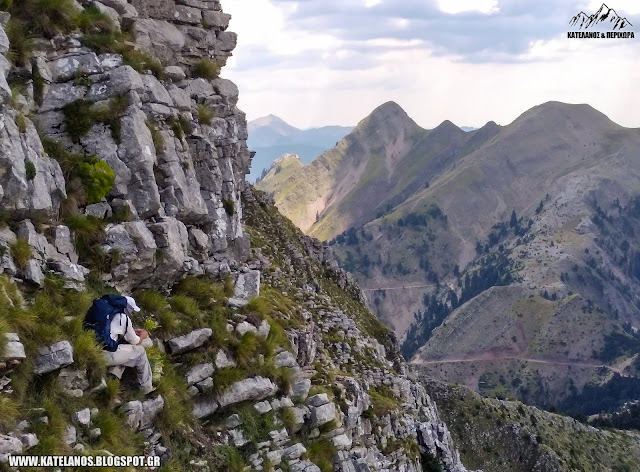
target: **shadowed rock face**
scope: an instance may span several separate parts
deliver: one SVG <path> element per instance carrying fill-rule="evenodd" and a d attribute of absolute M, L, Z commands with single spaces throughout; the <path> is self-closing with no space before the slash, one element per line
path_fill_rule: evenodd
<path fill-rule="evenodd" d="M 0 211 L 17 220 L 28 218 L 46 221 L 58 216 L 69 187 L 57 161 L 44 152 L 41 137 L 58 142 L 70 152 L 93 155 L 109 164 L 115 175 L 115 184 L 104 202 L 86 208 L 86 213 L 103 218 L 123 211 L 131 221 L 108 224 L 102 248 L 105 253 L 117 253 L 118 264 L 104 280 L 123 289 L 144 286 L 170 285 L 186 274 L 217 274 L 247 255 L 248 241 L 241 224 L 242 210 L 239 200 L 250 165 L 245 115 L 235 107 L 239 91 L 230 81 L 220 78 L 210 80 L 194 77 L 191 71 L 196 63 L 204 58 L 223 66 L 235 46 L 235 35 L 226 31 L 230 17 L 222 12 L 219 2 L 196 2 L 197 6 L 176 5 L 173 1 L 139 1 L 131 3 L 109 0 L 102 5 L 118 21 L 129 22 L 137 32 L 137 48 L 160 60 L 169 72 L 162 81 L 148 73 L 139 73 L 114 54 L 98 54 L 68 39 L 46 46 L 43 54 L 33 59 L 32 66 L 43 79 L 40 106 L 34 99 L 32 88 L 15 98 L 10 105 L 5 77 L 11 65 L 0 55 L 0 98 L 3 110 L 0 126 Z M 95 110 L 108 108 L 117 99 L 126 104 L 117 121 L 117 135 L 111 126 L 98 122 L 80 137 L 72 139 L 66 132 L 65 106 L 83 101 Z M 80 283 L 84 280 L 84 269 L 74 267 L 78 262 L 47 245 L 38 252 L 37 264 L 29 263 L 28 270 L 34 282 L 41 283 L 43 279 L 39 274 L 49 266 Z M 211 108 L 215 115 L 209 125 L 197 121 L 197 104 Z M 6 36 L 2 33 L 0 51 L 6 53 Z M 87 204 L 80 196 L 80 213 Z M 76 189 L 72 201 L 79 200 Z M 39 137 L 34 124 L 41 130 Z"/>

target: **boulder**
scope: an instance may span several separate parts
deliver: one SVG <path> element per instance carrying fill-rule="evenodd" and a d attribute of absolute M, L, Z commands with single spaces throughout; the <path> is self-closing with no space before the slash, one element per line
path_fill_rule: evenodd
<path fill-rule="evenodd" d="M 164 62 L 170 62 L 175 60 L 176 54 L 181 52 L 185 45 L 185 38 L 175 25 L 165 21 L 149 18 L 145 18 L 135 21 L 135 32 L 136 44 L 139 49 L 155 56 L 160 60 Z"/>
<path fill-rule="evenodd" d="M 291 460 L 298 459 L 307 451 L 305 447 L 300 443 L 297 443 L 285 449 L 284 449 L 282 457 L 287 460 Z"/>
<path fill-rule="evenodd" d="M 347 450 L 351 448 L 352 446 L 352 440 L 349 438 L 344 434 L 340 434 L 331 439 L 332 443 L 333 443 L 337 450 Z"/>
<path fill-rule="evenodd" d="M 211 399 L 207 399 L 200 402 L 195 403 L 193 407 L 192 412 L 193 416 L 200 419 L 212 415 L 218 408 L 218 404 L 215 400 Z"/>
<path fill-rule="evenodd" d="M 222 369 L 236 366 L 236 362 L 229 356 L 227 354 L 224 350 L 219 350 L 216 355 L 215 364 L 218 369 Z"/>
<path fill-rule="evenodd" d="M 276 355 L 275 360 L 275 364 L 277 368 L 287 367 L 291 368 L 298 367 L 295 357 L 288 351 L 283 351 Z"/>
<path fill-rule="evenodd" d="M 141 430 L 151 427 L 156 417 L 164 407 L 164 398 L 159 394 L 156 398 L 147 400 L 141 403 L 141 407 L 142 413 L 138 429 Z"/>
<path fill-rule="evenodd" d="M 206 26 L 210 28 L 212 27 L 224 30 L 226 30 L 229 25 L 231 15 L 224 13 L 220 11 L 203 11 L 203 22 Z"/>
<path fill-rule="evenodd" d="M 319 427 L 332 421 L 336 418 L 337 411 L 334 403 L 328 403 L 318 407 L 310 407 L 311 414 L 311 418 L 310 427 L 313 428 Z"/>
<path fill-rule="evenodd" d="M 303 401 L 306 399 L 311 386 L 311 379 L 303 379 L 293 383 L 291 389 L 292 391 L 291 396 L 294 401 Z"/>
<path fill-rule="evenodd" d="M 220 407 L 225 407 L 229 405 L 246 401 L 255 401 L 262 400 L 277 393 L 278 387 L 271 380 L 263 377 L 257 376 L 258 377 L 249 378 L 235 383 L 217 398 Z"/>
<path fill-rule="evenodd" d="M 6 333 L 5 335 L 7 339 L 6 347 L 1 357 L 4 360 L 22 360 L 26 358 L 24 346 L 20 341 L 19 337 L 17 333 Z"/>
<path fill-rule="evenodd" d="M 172 354 L 180 354 L 197 348 L 201 346 L 212 336 L 213 332 L 211 328 L 203 328 L 201 329 L 195 330 L 186 335 L 171 339 L 167 342 L 169 350 Z"/>
<path fill-rule="evenodd" d="M 247 333 L 252 333 L 256 334 L 258 333 L 258 329 L 253 325 L 249 322 L 243 321 L 236 326 L 236 331 L 241 335 L 239 336 L 243 336 Z"/>
<path fill-rule="evenodd" d="M 178 66 L 169 66 L 164 69 L 165 75 L 167 78 L 175 82 L 183 81 L 186 77 L 186 74 L 182 68 Z"/>
<path fill-rule="evenodd" d="M 53 344 L 49 346 L 40 348 L 37 353 L 34 363 L 34 373 L 39 375 L 57 370 L 73 363 L 73 349 L 70 343 L 65 340 Z"/>
<path fill-rule="evenodd" d="M 257 402 L 254 406 L 254 407 L 259 414 L 265 414 L 269 412 L 273 409 L 269 402 L 267 401 L 263 401 L 258 403 Z"/>
<path fill-rule="evenodd" d="M 51 75 L 52 82 L 66 82 L 74 78 L 80 69 L 87 75 L 103 72 L 100 63 L 95 53 L 91 52 L 92 53 L 75 54 L 59 57 L 51 61 L 47 65 Z"/>
<path fill-rule="evenodd" d="M 330 402 L 330 401 L 327 394 L 325 393 L 321 393 L 312 396 L 307 399 L 306 404 L 310 407 L 318 407 L 326 404 Z"/>
<path fill-rule="evenodd" d="M 251 270 L 245 273 L 239 273 L 236 279 L 236 281 L 233 298 L 248 300 L 250 297 L 259 296 L 260 290 L 260 271 L 256 270 Z"/>
<path fill-rule="evenodd" d="M 73 420 L 77 423 L 86 426 L 90 424 L 91 420 L 91 415 L 89 407 L 81 410 L 76 412 L 73 416 Z"/>
<path fill-rule="evenodd" d="M 8 435 L 0 434 L 0 460 L 6 461 L 6 457 L 9 455 L 13 455 L 20 454 L 23 450 L 23 443 L 16 437 L 12 435 Z"/>
<path fill-rule="evenodd" d="M 63 439 L 66 445 L 73 445 L 77 440 L 77 433 L 76 428 L 72 425 L 67 425 L 64 434 Z"/>
<path fill-rule="evenodd" d="M 187 372 L 186 378 L 188 385 L 192 385 L 197 383 L 211 376 L 214 372 L 214 368 L 213 364 L 209 363 L 203 363 L 195 366 Z"/>
<path fill-rule="evenodd" d="M 27 433 L 25 434 L 21 434 L 20 437 L 20 441 L 22 442 L 24 450 L 28 450 L 40 443 L 39 442 L 37 435 L 33 433 Z"/>

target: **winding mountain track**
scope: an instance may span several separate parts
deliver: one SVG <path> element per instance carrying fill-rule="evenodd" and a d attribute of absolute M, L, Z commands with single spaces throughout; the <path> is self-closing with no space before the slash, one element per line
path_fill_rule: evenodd
<path fill-rule="evenodd" d="M 611 366 L 600 364 L 595 364 L 584 362 L 559 361 L 529 358 L 514 356 L 505 356 L 503 357 L 484 357 L 460 359 L 425 360 L 414 360 L 410 362 L 415 365 L 429 365 L 455 363 L 489 362 L 505 360 L 512 360 L 550 365 L 573 366 L 577 367 L 600 368 L 604 368 L 612 372 L 625 376 L 623 372 L 624 369 L 617 366 Z"/>
<path fill-rule="evenodd" d="M 410 285 L 395 287 L 390 287 L 368 288 L 362 288 L 361 290 L 366 292 L 367 291 L 376 291 L 381 290 L 385 291 L 392 290 L 404 290 L 408 289 L 427 288 L 433 288 L 436 286 L 432 284 L 426 284 L 424 285 Z"/>

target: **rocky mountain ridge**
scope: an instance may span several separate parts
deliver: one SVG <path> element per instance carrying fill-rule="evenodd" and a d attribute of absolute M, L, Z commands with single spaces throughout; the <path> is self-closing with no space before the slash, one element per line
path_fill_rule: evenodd
<path fill-rule="evenodd" d="M 302 229 L 313 235 L 330 235 L 345 230 L 329 241 L 343 267 L 352 272 L 365 291 L 370 308 L 403 339 L 403 351 L 426 371 L 442 380 L 458 382 L 487 394 L 502 386 L 514 398 L 548 407 L 562 404 L 590 382 L 607 384 L 614 374 L 635 382 L 638 345 L 634 332 L 639 324 L 635 254 L 639 249 L 632 241 L 637 228 L 637 163 L 632 157 L 640 147 L 638 130 L 621 127 L 590 106 L 550 102 L 530 109 L 504 128 L 492 122 L 475 131 L 464 133 L 447 121 L 425 135 L 390 168 L 377 166 L 377 158 L 366 150 L 382 133 L 391 133 L 381 146 L 391 147 L 400 135 L 396 126 L 371 130 L 362 144 L 353 135 L 324 156 L 354 156 L 337 162 L 328 175 L 325 157 L 317 159 L 317 173 L 311 164 L 280 179 L 274 174 L 260 185 L 274 192 L 275 204 Z M 350 164 L 359 158 L 379 172 L 354 173 Z M 351 176 L 347 186 L 330 175 Z M 506 379 L 516 376 L 513 386 Z"/>
<path fill-rule="evenodd" d="M 351 131 L 353 127 L 333 126 L 327 126 L 305 129 L 300 129 L 290 125 L 280 118 L 274 115 L 270 115 L 248 122 L 248 128 L 249 134 L 248 145 L 256 153 L 250 178 L 252 182 L 261 180 L 277 158 L 285 154 L 297 154 L 306 164 L 334 145 Z"/>
<path fill-rule="evenodd" d="M 244 180 L 250 165 L 245 115 L 237 108 L 238 88 L 217 74 L 236 44 L 236 35 L 226 30 L 230 20 L 218 1 L 167 2 L 106 0 L 77 3 L 60 0 L 53 11 L 29 10 L 34 4 L 8 6 L 12 17 L 2 11 L 0 33 L 0 211 L 0 289 L 1 392 L 0 397 L 0 460 L 4 463 L 11 454 L 149 455 L 161 458 L 161 470 L 265 470 L 272 471 L 387 470 L 418 471 L 423 456 L 455 472 L 465 471 L 445 426 L 423 387 L 408 379 L 395 340 L 361 304 L 362 294 L 350 275 L 341 270 L 319 242 L 299 235 L 266 201 L 255 195 Z M 121 382 L 107 377 L 101 349 L 80 323 L 94 296 L 116 290 L 134 294 L 144 312 L 134 323 L 149 330 L 155 346 L 148 351 L 158 391 L 142 398 L 126 376 Z M 44 21 L 43 12 L 56 20 L 35 44 L 22 51 L 17 24 Z"/>

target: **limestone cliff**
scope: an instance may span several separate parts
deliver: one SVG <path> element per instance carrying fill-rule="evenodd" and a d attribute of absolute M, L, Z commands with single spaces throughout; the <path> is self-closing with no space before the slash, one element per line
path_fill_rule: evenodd
<path fill-rule="evenodd" d="M 237 107 L 238 89 L 218 74 L 236 44 L 236 35 L 226 30 L 230 19 L 217 0 L 133 0 L 59 1 L 51 11 L 32 10 L 41 3 L 27 2 L 0 14 L 0 375 L 0 462 L 12 454 L 145 454 L 161 458 L 161 470 L 418 471 L 424 459 L 455 472 L 465 471 L 447 428 L 423 387 L 408 379 L 394 337 L 365 309 L 361 291 L 319 242 L 301 235 L 261 196 L 255 196 L 244 180 L 250 165 L 245 116 Z M 134 293 L 144 310 L 135 322 L 149 330 L 155 346 L 148 350 L 157 391 L 146 398 L 136 393 L 134 381 L 107 378 L 100 348 L 80 323 L 93 298 L 114 289 Z M 24 42 L 18 26 L 26 24 L 39 36 Z"/>

